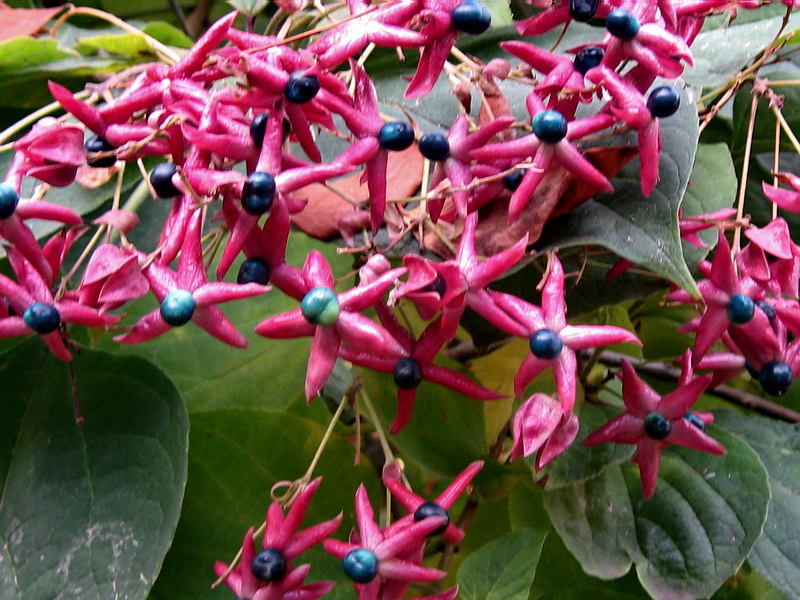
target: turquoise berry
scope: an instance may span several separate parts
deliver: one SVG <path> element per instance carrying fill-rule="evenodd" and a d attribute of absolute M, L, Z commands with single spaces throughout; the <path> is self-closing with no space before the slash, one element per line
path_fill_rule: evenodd
<path fill-rule="evenodd" d="M 393 375 L 395 384 L 402 389 L 412 389 L 418 387 L 422 380 L 422 372 L 418 363 L 412 357 L 403 357 L 395 364 Z"/>
<path fill-rule="evenodd" d="M 569 13 L 573 20 L 581 22 L 587 22 L 594 17 L 599 6 L 599 0 L 569 0 Z"/>
<path fill-rule="evenodd" d="M 737 294 L 730 298 L 727 308 L 727 314 L 728 318 L 733 325 L 739 326 L 747 323 L 753 318 L 755 311 L 755 302 L 750 298 L 743 294 Z"/>
<path fill-rule="evenodd" d="M 557 358 L 560 354 L 563 347 L 563 343 L 558 333 L 547 328 L 543 328 L 536 331 L 530 338 L 529 342 L 532 353 L 538 358 L 551 360 Z"/>
<path fill-rule="evenodd" d="M 150 175 L 150 182 L 157 196 L 164 199 L 175 197 L 181 193 L 179 189 L 174 184 L 172 180 L 177 171 L 176 165 L 172 163 L 161 163 L 154 168 Z"/>
<path fill-rule="evenodd" d="M 287 564 L 284 556 L 278 549 L 270 547 L 263 550 L 254 557 L 251 563 L 251 569 L 254 576 L 258 579 L 265 582 L 273 582 L 281 580 L 285 575 L 287 568 Z"/>
<path fill-rule="evenodd" d="M 25 310 L 23 314 L 23 321 L 29 328 L 40 334 L 47 334 L 57 330 L 60 324 L 60 315 L 56 307 L 45 303 L 34 303 Z"/>
<path fill-rule="evenodd" d="M 305 295 L 301 302 L 301 313 L 310 323 L 320 325 L 330 325 L 335 323 L 340 313 L 340 307 L 336 293 L 331 289 L 323 287 L 318 287 L 311 290 Z"/>
<path fill-rule="evenodd" d="M 444 161 L 449 157 L 450 151 L 449 143 L 447 137 L 442 134 L 436 133 L 429 133 L 422 136 L 418 143 L 418 147 L 422 155 L 429 160 L 434 161 Z"/>
<path fill-rule="evenodd" d="M 115 147 L 111 145 L 108 141 L 96 135 L 87 139 L 84 144 L 84 148 L 87 153 L 109 152 L 115 150 Z M 109 157 L 87 158 L 87 162 L 88 166 L 96 168 L 111 167 L 116 163 L 116 156 L 107 156 Z"/>
<path fill-rule="evenodd" d="M 383 125 L 380 130 L 378 136 L 378 140 L 380 145 L 383 149 L 395 151 L 401 151 L 410 147 L 414 141 L 414 132 L 412 128 L 408 123 L 402 122 L 390 122 Z"/>
<path fill-rule="evenodd" d="M 237 277 L 237 284 L 256 283 L 262 285 L 267 285 L 270 279 L 271 271 L 269 264 L 262 260 L 257 258 L 249 258 L 241 264 Z"/>
<path fill-rule="evenodd" d="M 668 86 L 661 86 L 652 90 L 648 96 L 646 106 L 653 117 L 660 118 L 668 117 L 676 113 L 680 106 L 680 94 L 676 88 Z"/>
<path fill-rule="evenodd" d="M 641 26 L 639 19 L 629 11 L 625 9 L 619 8 L 611 11 L 606 18 L 606 29 L 615 37 L 625 40 L 633 39 L 637 34 Z"/>
<path fill-rule="evenodd" d="M 439 527 L 430 533 L 429 532 L 428 537 L 442 534 L 447 528 L 449 524 L 449 515 L 446 509 L 439 505 L 433 502 L 425 502 L 416 509 L 413 516 L 414 521 L 417 522 L 431 516 L 438 517 L 445 517 L 446 521 Z"/>
<path fill-rule="evenodd" d="M 269 211 L 272 205 L 276 191 L 276 185 L 274 177 L 270 174 L 265 172 L 254 172 L 249 175 L 242 189 L 242 197 L 241 201 L 243 209 L 250 214 L 259 216 Z"/>
<path fill-rule="evenodd" d="M 693 412 L 686 412 L 683 417 L 686 421 L 701 431 L 706 431 L 706 424 L 700 416 Z"/>
<path fill-rule="evenodd" d="M 0 219 L 5 219 L 11 216 L 15 211 L 19 201 L 19 196 L 13 187 L 9 183 L 2 182 L 0 185 Z"/>
<path fill-rule="evenodd" d="M 537 114 L 533 119 L 533 132 L 540 140 L 550 143 L 555 143 L 561 141 L 567 134 L 568 128 L 566 119 L 560 112 L 553 110 L 546 110 Z"/>
<path fill-rule="evenodd" d="M 646 435 L 649 437 L 656 440 L 663 440 L 667 438 L 671 432 L 672 426 L 671 422 L 664 414 L 657 412 L 653 412 L 644 417 L 644 427 Z"/>
<path fill-rule="evenodd" d="M 762 386 L 767 393 L 773 396 L 781 396 L 787 392 L 791 386 L 794 376 L 791 368 L 784 362 L 775 361 L 765 364 L 760 371 L 758 377 Z"/>
<path fill-rule="evenodd" d="M 160 308 L 160 312 L 161 316 L 166 323 L 172 326 L 180 326 L 189 322 L 193 315 L 196 304 L 191 292 L 187 290 L 178 289 L 169 293 L 162 302 Z"/>
<path fill-rule="evenodd" d="M 451 23 L 453 28 L 457 31 L 473 35 L 477 35 L 483 33 L 488 30 L 491 24 L 491 13 L 485 5 L 476 0 L 466 0 L 452 10 L 451 15 Z"/>
<path fill-rule="evenodd" d="M 365 584 L 374 580 L 378 573 L 379 569 L 379 562 L 377 557 L 374 552 L 365 548 L 358 548 L 349 552 L 342 561 L 344 573 L 352 580 L 357 583 Z"/>
<path fill-rule="evenodd" d="M 591 69 L 600 65 L 604 57 L 605 52 L 604 48 L 594 45 L 583 47 L 578 53 L 577 53 L 573 62 L 575 68 L 580 74 L 584 75 Z"/>
<path fill-rule="evenodd" d="M 285 86 L 284 91 L 287 101 L 297 104 L 302 104 L 311 101 L 317 94 L 321 87 L 319 79 L 316 75 L 310 74 L 305 74 L 301 71 L 295 71 L 290 76 L 289 80 Z"/>

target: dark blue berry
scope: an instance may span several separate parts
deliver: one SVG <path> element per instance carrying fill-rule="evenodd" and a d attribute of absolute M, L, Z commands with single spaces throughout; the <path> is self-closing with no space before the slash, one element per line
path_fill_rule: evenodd
<path fill-rule="evenodd" d="M 412 357 L 404 357 L 397 361 L 393 374 L 395 384 L 402 389 L 412 389 L 418 387 L 422 380 L 422 372 L 418 363 Z"/>
<path fill-rule="evenodd" d="M 320 325 L 331 325 L 337 321 L 340 311 L 340 307 L 336 293 L 331 289 L 323 287 L 318 287 L 311 290 L 305 295 L 301 302 L 301 313 L 310 323 Z"/>
<path fill-rule="evenodd" d="M 56 307 L 45 303 L 34 303 L 25 310 L 23 314 L 23 321 L 29 328 L 40 334 L 47 334 L 57 330 L 60 324 L 60 315 Z"/>
<path fill-rule="evenodd" d="M 770 325 L 773 325 L 777 316 L 776 311 L 772 304 L 765 300 L 756 301 L 756 305 L 767 317 Z"/>
<path fill-rule="evenodd" d="M 502 180 L 504 186 L 507 190 L 512 191 L 516 191 L 521 184 L 524 177 L 525 171 L 523 170 L 516 170 L 504 176 Z"/>
<path fill-rule="evenodd" d="M 187 290 L 178 289 L 169 293 L 162 302 L 160 308 L 160 313 L 163 320 L 168 324 L 174 326 L 180 326 L 189 322 L 193 315 L 196 304 L 191 292 Z"/>
<path fill-rule="evenodd" d="M 242 208 L 247 212 L 256 216 L 260 216 L 269 211 L 273 203 L 276 190 L 276 186 L 274 178 L 271 174 L 264 172 L 254 172 L 249 175 L 242 189 Z"/>
<path fill-rule="evenodd" d="M 266 112 L 255 115 L 250 124 L 250 135 L 256 147 L 261 148 L 263 145 L 264 138 L 266 133 L 266 128 L 269 117 L 269 113 Z"/>
<path fill-rule="evenodd" d="M 792 370 L 786 363 L 776 361 L 765 364 L 759 373 L 759 380 L 764 390 L 769 394 L 775 396 L 781 396 L 787 392 L 791 386 L 794 376 Z"/>
<path fill-rule="evenodd" d="M 271 271 L 269 264 L 262 260 L 257 258 L 249 258 L 241 264 L 237 277 L 237 284 L 255 283 L 266 286 L 269 282 Z"/>
<path fill-rule="evenodd" d="M 604 48 L 594 45 L 583 47 L 577 54 L 573 62 L 576 70 L 584 76 L 590 69 L 600 65 L 604 57 L 605 52 Z"/>
<path fill-rule="evenodd" d="M 458 31 L 474 35 L 481 34 L 488 30 L 491 24 L 491 13 L 485 5 L 476 0 L 466 0 L 453 9 L 451 13 L 451 21 L 452 27 Z"/>
<path fill-rule="evenodd" d="M 644 425 L 645 433 L 651 438 L 657 440 L 663 440 L 667 438 L 671 432 L 672 426 L 671 421 L 664 415 L 658 412 L 654 412 L 647 415 L 644 419 Z"/>
<path fill-rule="evenodd" d="M 379 562 L 377 557 L 374 552 L 365 548 L 359 548 L 349 552 L 342 561 L 344 573 L 354 582 L 364 584 L 373 581 L 377 575 L 379 570 Z"/>
<path fill-rule="evenodd" d="M 683 417 L 686 421 L 701 431 L 706 431 L 706 424 L 700 416 L 693 412 L 686 412 Z"/>
<path fill-rule="evenodd" d="M 569 13 L 573 20 L 581 22 L 586 22 L 593 18 L 599 6 L 599 0 L 569 0 Z"/>
<path fill-rule="evenodd" d="M 538 358 L 551 360 L 558 357 L 563 347 L 563 343 L 558 333 L 549 329 L 544 328 L 536 331 L 530 338 L 529 342 L 532 353 Z"/>
<path fill-rule="evenodd" d="M 449 524 L 449 515 L 446 509 L 433 502 L 425 502 L 418 507 L 413 514 L 413 518 L 415 522 L 421 521 L 426 518 L 431 516 L 438 517 L 445 517 L 446 521 L 439 527 L 427 535 L 429 537 L 442 534 L 447 528 Z"/>
<path fill-rule="evenodd" d="M 378 140 L 381 147 L 388 150 L 397 151 L 401 151 L 410 147 L 414 141 L 414 133 L 412 128 L 408 123 L 402 122 L 390 122 L 383 125 L 380 130 L 378 136 Z"/>
<path fill-rule="evenodd" d="M 105 139 L 96 135 L 87 139 L 84 144 L 84 148 L 87 153 L 92 153 L 109 152 L 115 150 L 115 147 L 108 143 Z M 116 163 L 116 156 L 108 156 L 106 157 L 101 157 L 87 158 L 87 164 L 92 167 L 96 168 L 111 167 Z"/>
<path fill-rule="evenodd" d="M 609 32 L 616 37 L 625 40 L 633 39 L 637 34 L 641 26 L 639 19 L 629 11 L 625 9 L 618 8 L 611 11 L 606 18 L 606 27 Z"/>
<path fill-rule="evenodd" d="M 742 325 L 747 323 L 753 318 L 755 311 L 755 304 L 753 300 L 744 294 L 737 294 L 730 298 L 727 308 L 727 316 L 731 323 L 736 326 Z"/>
<path fill-rule="evenodd" d="M 251 564 L 251 569 L 254 576 L 262 581 L 269 582 L 273 582 L 281 580 L 285 575 L 287 567 L 286 561 L 282 553 L 275 548 L 270 547 L 263 550 L 254 557 Z"/>
<path fill-rule="evenodd" d="M 311 74 L 305 74 L 301 71 L 296 71 L 290 75 L 290 78 L 283 90 L 288 101 L 297 104 L 301 104 L 309 102 L 316 96 L 320 89 L 320 82 L 318 76 Z"/>
<path fill-rule="evenodd" d="M 676 88 L 668 86 L 663 86 L 655 88 L 651 91 L 647 99 L 647 107 L 653 117 L 660 118 L 668 117 L 676 113 L 680 106 L 680 94 Z"/>
<path fill-rule="evenodd" d="M 568 127 L 566 118 L 559 112 L 554 110 L 546 110 L 537 114 L 533 119 L 532 125 L 534 134 L 541 140 L 545 142 L 554 143 L 561 141 L 567 134 Z"/>
<path fill-rule="evenodd" d="M 446 293 L 447 289 L 447 284 L 444 278 L 439 275 L 437 275 L 433 282 L 419 289 L 420 292 L 433 292 L 437 293 L 440 297 L 444 297 Z"/>
<path fill-rule="evenodd" d="M 9 183 L 2 182 L 0 185 L 0 219 L 5 219 L 11 216 L 15 211 L 19 201 L 19 196 L 13 187 Z"/>
<path fill-rule="evenodd" d="M 182 193 L 174 184 L 172 180 L 177 171 L 176 165 L 172 163 L 161 163 L 154 168 L 150 175 L 150 182 L 156 194 L 160 198 L 172 198 Z"/>
<path fill-rule="evenodd" d="M 444 161 L 449 157 L 450 151 L 449 143 L 447 137 L 438 133 L 430 133 L 422 136 L 418 142 L 418 146 L 421 154 L 426 158 L 432 161 Z"/>

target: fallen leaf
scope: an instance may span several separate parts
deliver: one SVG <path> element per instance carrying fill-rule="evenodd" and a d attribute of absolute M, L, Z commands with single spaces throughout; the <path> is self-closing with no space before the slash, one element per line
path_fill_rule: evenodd
<path fill-rule="evenodd" d="M 317 239 L 329 239 L 340 235 L 339 219 L 355 211 L 358 205 L 368 200 L 369 196 L 367 185 L 361 182 L 362 172 L 360 171 L 326 184 L 313 184 L 300 189 L 293 193 L 294 197 L 308 199 L 308 204 L 304 210 L 292 216 L 292 221 L 300 230 Z M 403 152 L 393 152 L 389 153 L 387 181 L 388 199 L 399 199 L 413 196 L 421 185 L 424 160 L 415 145 Z"/>

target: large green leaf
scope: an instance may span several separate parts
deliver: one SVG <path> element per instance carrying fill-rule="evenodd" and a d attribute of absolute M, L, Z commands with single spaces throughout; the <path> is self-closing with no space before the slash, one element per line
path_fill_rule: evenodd
<path fill-rule="evenodd" d="M 183 510 L 174 541 L 152 595 L 154 599 L 192 598 L 198 600 L 230 597 L 230 591 L 212 590 L 214 560 L 229 563 L 240 547 L 247 529 L 262 522 L 270 502 L 270 489 L 278 482 L 295 480 L 303 475 L 322 439 L 325 429 L 322 425 L 287 413 L 267 410 L 226 409 L 193 414 L 190 439 L 189 474 Z M 303 528 L 334 517 L 343 510 L 346 518 L 335 537 L 345 538 L 353 525 L 353 497 L 358 484 L 365 481 L 375 502 L 378 498 L 375 471 L 367 465 L 353 466 L 355 449 L 335 433 L 326 446 L 314 475 L 323 475 L 324 479 L 309 507 Z M 300 555 L 295 564 L 313 563 L 309 580 L 334 579 L 341 581 L 343 592 L 352 588 L 341 572 L 341 564 L 319 548 Z"/>
<path fill-rule="evenodd" d="M 772 497 L 763 533 L 754 547 L 749 559 L 750 563 L 766 578 L 789 597 L 800 597 L 800 503 L 800 425 L 792 425 L 760 417 L 743 417 L 731 411 L 726 411 L 717 415 L 717 424 L 740 436 L 756 451 L 767 469 Z"/>
<path fill-rule="evenodd" d="M 529 594 L 529 590 L 535 576 L 540 555 L 547 534 L 533 529 L 519 529 L 497 538 L 470 555 L 462 564 L 457 577 L 461 597 L 465 600 L 526 600 Z"/>
<path fill-rule="evenodd" d="M 174 386 L 157 368 L 139 358 L 124 358 L 83 350 L 73 363 L 77 397 L 85 422 L 76 424 L 68 366 L 51 356 L 40 340 L 34 339 L 0 358 L 0 385 L 4 394 L 4 416 L 0 425 L 0 479 L 4 482 L 0 507 L 0 596 L 3 600 L 144 598 L 160 569 L 177 524 L 186 479 L 188 424 L 185 409 Z"/>
<path fill-rule="evenodd" d="M 561 217 L 549 221 L 536 245 L 537 249 L 594 244 L 600 245 L 629 260 L 667 278 L 687 290 L 696 291 L 696 285 L 684 261 L 679 234 L 677 212 L 685 192 L 694 161 L 699 135 L 695 107 L 688 93 L 684 93 L 679 111 L 671 117 L 661 121 L 662 148 L 659 161 L 659 182 L 648 198 L 641 193 L 639 178 L 639 162 L 635 159 L 612 180 L 615 190 L 610 194 L 601 194 Z M 621 138 L 618 143 L 632 143 L 630 138 Z"/>
<path fill-rule="evenodd" d="M 770 494 L 766 471 L 757 454 L 743 441 L 719 428 L 713 428 L 712 433 L 727 449 L 727 455 L 716 456 L 673 446 L 663 456 L 655 495 L 648 502 L 642 499 L 638 469 L 631 464 L 609 466 L 596 477 L 545 493 L 545 506 L 556 529 L 587 572 L 603 578 L 619 577 L 634 563 L 643 586 L 655 599 L 682 600 L 709 596 L 742 565 L 760 534 L 765 520 Z"/>

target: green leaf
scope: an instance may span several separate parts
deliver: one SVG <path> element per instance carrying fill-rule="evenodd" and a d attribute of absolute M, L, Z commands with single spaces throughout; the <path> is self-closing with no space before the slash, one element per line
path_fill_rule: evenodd
<path fill-rule="evenodd" d="M 683 288 L 696 293 L 696 285 L 684 261 L 678 227 L 677 211 L 686 189 L 693 164 L 699 136 L 696 112 L 693 100 L 684 92 L 679 111 L 671 117 L 660 122 L 662 144 L 659 167 L 659 182 L 649 197 L 642 196 L 639 180 L 639 163 L 635 160 L 624 168 L 612 182 L 616 191 L 610 194 L 601 194 L 565 215 L 549 221 L 536 245 L 539 250 L 557 247 L 597 244 L 672 281 Z"/>
<path fill-rule="evenodd" d="M 592 598 L 592 600 L 640 600 L 647 597 L 642 595 L 638 595 L 620 594 L 619 590 L 592 586 L 583 586 L 579 587 L 574 587 L 561 591 L 541 596 L 542 600 L 584 600 L 587 598 Z"/>
<path fill-rule="evenodd" d="M 240 11 L 245 14 L 255 15 L 261 12 L 268 5 L 268 0 L 227 0 L 235 9 Z"/>
<path fill-rule="evenodd" d="M 753 20 L 745 23 L 738 20 L 731 25 L 705 31 L 699 34 L 692 45 L 692 52 L 696 66 L 692 69 L 687 69 L 683 76 L 687 82 L 694 85 L 715 88 L 723 85 L 751 62 L 778 33 L 782 20 L 782 16 L 773 16 L 766 10 L 760 9 L 756 11 L 746 11 Z M 800 27 L 800 14 L 795 13 L 790 18 L 785 33 Z M 785 7 L 777 7 L 781 13 L 785 12 Z"/>
<path fill-rule="evenodd" d="M 162 21 L 151 21 L 142 28 L 142 31 L 164 44 L 175 47 L 182 48 L 190 48 L 194 42 L 186 35 L 182 31 L 171 25 Z"/>
<path fill-rule="evenodd" d="M 720 428 L 713 428 L 713 435 L 727 448 L 727 455 L 717 456 L 672 446 L 664 454 L 654 496 L 648 502 L 642 499 L 638 469 L 633 464 L 607 466 L 597 477 L 545 493 L 545 506 L 556 529 L 587 572 L 603 578 L 619 577 L 634 562 L 640 581 L 651 596 L 657 599 L 678 600 L 709 596 L 742 565 L 760 534 L 765 520 L 770 494 L 766 470 L 756 454 L 748 445 Z"/>
<path fill-rule="evenodd" d="M 527 600 L 547 533 L 530 529 L 519 529 L 497 538 L 470 555 L 463 563 L 458 572 L 457 578 L 460 589 L 460 596 L 466 600 Z"/>
<path fill-rule="evenodd" d="M 230 591 L 223 585 L 224 591 L 209 588 L 214 579 L 212 567 L 217 560 L 229 563 L 240 547 L 247 529 L 263 522 L 270 500 L 270 491 L 276 483 L 296 480 L 303 475 L 322 439 L 325 428 L 318 423 L 283 412 L 267 410 L 224 409 L 193 414 L 190 438 L 189 474 L 183 510 L 174 541 L 152 595 L 155 600 L 185 598 L 200 600 L 230 597 Z M 355 451 L 352 445 L 334 432 L 323 452 L 314 476 L 321 475 L 325 478 L 310 504 L 302 528 L 330 519 L 344 510 L 345 519 L 335 536 L 345 540 L 353 524 L 352 511 L 354 493 L 360 482 L 366 483 L 374 502 L 380 498 L 375 472 L 363 459 L 360 467 L 353 466 Z M 318 547 L 301 555 L 295 564 L 313 563 L 309 580 L 334 579 L 342 582 L 337 588 L 352 589 L 341 570 L 341 563 Z"/>
<path fill-rule="evenodd" d="M 716 422 L 722 427 L 738 435 L 756 451 L 767 469 L 772 497 L 763 533 L 756 543 L 748 560 L 754 568 L 779 589 L 789 597 L 800 597 L 800 548 L 797 543 L 800 538 L 800 425 L 793 425 L 755 416 L 743 417 L 731 411 L 725 411 L 716 415 Z"/>
<path fill-rule="evenodd" d="M 144 598 L 160 569 L 177 524 L 186 479 L 188 422 L 183 404 L 173 385 L 158 369 L 138 358 L 122 358 L 85 350 L 73 361 L 77 397 L 85 422 L 77 424 L 72 401 L 69 366 L 53 358 L 38 338 L 1 357 L 0 385 L 4 391 L 4 415 L 0 427 L 0 477 L 4 483 L 0 511 L 0 587 L 3 600 L 28 598 L 73 599 Z"/>

